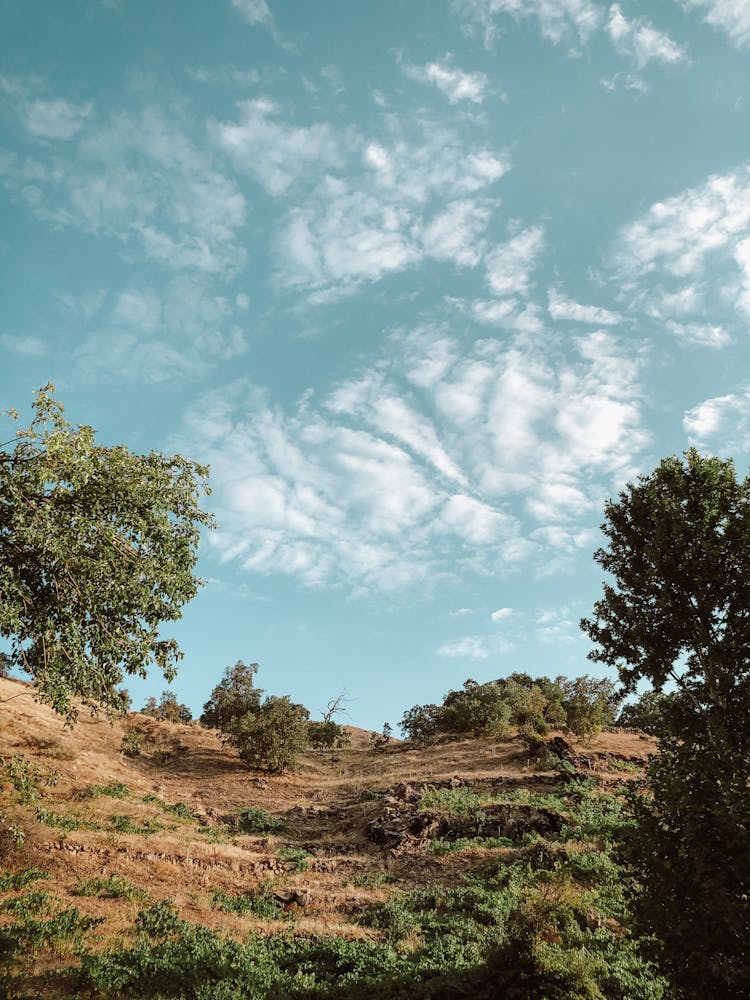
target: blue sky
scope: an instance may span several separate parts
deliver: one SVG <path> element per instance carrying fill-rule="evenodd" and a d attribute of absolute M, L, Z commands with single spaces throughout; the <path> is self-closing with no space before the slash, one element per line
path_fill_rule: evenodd
<path fill-rule="evenodd" d="M 604 502 L 629 479 L 689 446 L 734 457 L 743 475 L 750 458 L 750 72 L 750 1 L 692 0 L 610 4 L 584 0 L 382 0 L 378 4 L 335 0 L 160 0 L 6 0 L 0 12 L 0 199 L 0 405 L 27 412 L 34 388 L 52 380 L 72 422 L 93 424 L 104 442 L 173 451 L 210 463 L 217 528 L 202 544 L 199 571 L 207 582 L 176 630 L 186 656 L 174 689 L 197 712 L 226 667 L 238 659 L 261 663 L 260 682 L 270 693 L 290 693 L 317 713 L 343 688 L 350 697 L 348 722 L 375 728 L 472 677 L 483 681 L 519 669 L 550 674 L 592 671 L 577 623 L 600 593 L 601 576 L 593 561 Z M 164 687 L 157 677 L 130 685 L 136 704 Z"/>

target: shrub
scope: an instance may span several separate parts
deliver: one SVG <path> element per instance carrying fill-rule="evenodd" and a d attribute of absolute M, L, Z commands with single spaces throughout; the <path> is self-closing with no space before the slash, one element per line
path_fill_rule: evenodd
<path fill-rule="evenodd" d="M 237 826 L 240 832 L 251 834 L 278 833 L 285 827 L 283 819 L 271 815 L 261 808 L 250 807 L 239 812 L 237 820 Z"/>
<path fill-rule="evenodd" d="M 121 751 L 125 756 L 134 757 L 140 756 L 142 752 L 142 743 L 145 735 L 145 731 L 142 726 L 135 725 L 128 728 L 124 733 L 121 746 Z"/>
<path fill-rule="evenodd" d="M 158 703 L 154 697 L 150 697 L 140 712 L 157 719 L 186 724 L 192 720 L 192 713 L 187 706 L 178 702 L 174 692 L 164 690 Z"/>
<path fill-rule="evenodd" d="M 598 679 L 584 675 L 572 680 L 562 680 L 564 699 L 563 703 L 567 720 L 567 729 L 580 738 L 588 740 L 600 732 L 604 726 L 613 724 L 618 703 L 621 697 L 617 692 L 615 684 L 608 679 Z"/>
<path fill-rule="evenodd" d="M 294 869 L 297 873 L 306 872 L 309 868 L 308 853 L 304 849 L 287 846 L 278 850 L 278 857 L 293 864 Z"/>
<path fill-rule="evenodd" d="M 105 796 L 120 799 L 126 798 L 130 795 L 130 791 L 127 785 L 119 781 L 116 781 L 109 784 L 95 785 L 90 786 L 85 794 L 87 798 L 95 798 Z"/>
<path fill-rule="evenodd" d="M 667 736 L 669 731 L 669 710 L 676 700 L 674 695 L 658 691 L 646 691 L 637 699 L 624 705 L 621 710 L 617 720 L 617 726 L 641 729 L 642 731 L 655 736 Z"/>
<path fill-rule="evenodd" d="M 281 773 L 295 765 L 298 755 L 308 746 L 308 734 L 307 721 L 310 713 L 304 706 L 291 702 L 288 696 L 280 697 L 271 696 L 265 700 L 258 710 L 232 719 L 226 726 L 223 732 L 224 740 L 234 747 L 243 762 L 252 768 L 264 769 L 272 773 Z"/>
<path fill-rule="evenodd" d="M 122 876 L 114 875 L 106 877 L 94 877 L 84 880 L 79 877 L 72 891 L 73 895 L 106 899 L 123 898 L 129 900 L 144 899 L 147 895 L 144 889 L 134 886 Z"/>
<path fill-rule="evenodd" d="M 279 902 L 271 893 L 267 886 L 262 886 L 258 892 L 245 892 L 237 894 L 233 894 L 220 890 L 215 891 L 212 896 L 212 907 L 225 912 L 235 913 L 241 915 L 251 915 L 261 918 L 272 919 L 287 916 Z"/>
<path fill-rule="evenodd" d="M 342 748 L 350 744 L 351 740 L 343 726 L 331 719 L 327 721 L 309 721 L 308 726 L 308 740 L 311 747 L 325 749 Z"/>

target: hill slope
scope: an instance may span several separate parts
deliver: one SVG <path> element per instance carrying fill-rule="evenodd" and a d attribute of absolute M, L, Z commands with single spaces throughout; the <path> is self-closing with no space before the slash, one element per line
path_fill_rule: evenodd
<path fill-rule="evenodd" d="M 113 723 L 83 715 L 72 732 L 46 707 L 34 702 L 30 688 L 17 681 L 0 680 L 0 753 L 4 761 L 0 813 L 6 816 L 0 863 L 11 872 L 34 866 L 50 875 L 44 886 L 65 907 L 74 906 L 84 915 L 103 919 L 95 948 L 122 938 L 145 901 L 170 900 L 184 919 L 242 938 L 253 927 L 267 934 L 292 926 L 295 935 L 334 933 L 348 938 L 381 937 L 380 932 L 357 921 L 366 908 L 401 891 L 429 884 L 462 885 L 467 873 L 520 856 L 523 834 L 544 833 L 556 823 L 555 810 L 534 802 L 561 779 L 553 770 L 534 770 L 522 745 L 516 740 L 465 739 L 421 749 L 396 741 L 383 749 L 373 749 L 367 732 L 351 728 L 352 745 L 344 750 L 308 753 L 297 772 L 277 777 L 247 771 L 213 731 L 135 716 Z M 590 746 L 573 746 L 579 770 L 603 785 L 637 777 L 654 741 L 635 734 L 604 733 Z M 418 808 L 426 784 L 488 799 L 481 816 L 506 842 L 484 847 L 488 830 L 449 812 L 438 796 L 435 808 Z M 244 893 L 263 897 L 268 905 L 243 914 L 227 911 L 227 902 Z M 123 736 L 136 724 L 143 730 L 141 755 L 130 758 L 122 752 Z M 464 850 L 430 850 L 431 842 L 447 845 L 461 837 L 469 839 Z M 110 889 L 118 884 L 126 894 L 100 899 L 105 880 Z M 23 831 L 23 844 L 14 845 L 8 827 Z M 42 971 L 47 961 L 42 954 L 36 968 Z M 12 918 L 0 913 L 0 925 Z"/>

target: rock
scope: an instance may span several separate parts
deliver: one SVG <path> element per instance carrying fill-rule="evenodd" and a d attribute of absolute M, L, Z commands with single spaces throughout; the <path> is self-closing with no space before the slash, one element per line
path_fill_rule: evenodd
<path fill-rule="evenodd" d="M 303 908 L 309 906 L 311 901 L 311 894 L 310 890 L 303 888 L 291 888 L 287 889 L 278 889 L 273 892 L 274 898 L 282 905 L 289 908 Z"/>

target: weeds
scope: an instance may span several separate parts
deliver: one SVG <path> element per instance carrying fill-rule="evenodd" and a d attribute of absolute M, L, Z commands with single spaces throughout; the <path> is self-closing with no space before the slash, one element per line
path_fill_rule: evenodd
<path fill-rule="evenodd" d="M 4 778 L 12 784 L 19 802 L 24 805 L 30 805 L 38 801 L 41 793 L 40 786 L 53 787 L 59 779 L 59 773 L 55 771 L 49 772 L 45 771 L 22 754 L 15 754 L 9 758 L 0 758 L 0 769 Z"/>
<path fill-rule="evenodd" d="M 295 872 L 301 873 L 309 870 L 308 852 L 303 849 L 290 846 L 280 848 L 277 853 L 278 857 L 285 861 L 293 864 Z"/>
<path fill-rule="evenodd" d="M 82 830 L 98 830 L 102 828 L 99 825 L 91 821 L 85 820 L 73 814 L 67 814 L 59 813 L 45 808 L 37 807 L 36 812 L 36 818 L 37 822 L 60 830 L 64 832 L 72 832 Z"/>
<path fill-rule="evenodd" d="M 147 819 L 141 823 L 135 822 L 134 818 L 126 814 L 114 814 L 109 817 L 109 825 L 112 831 L 119 833 L 137 834 L 146 836 L 155 834 L 164 829 L 164 825 L 155 820 Z"/>
<path fill-rule="evenodd" d="M 144 900 L 148 894 L 142 889 L 133 885 L 122 876 L 113 875 L 108 877 L 95 877 L 85 880 L 79 878 L 73 890 L 73 895 L 106 899 L 123 898 L 130 901 L 135 900 Z"/>
<path fill-rule="evenodd" d="M 236 824 L 241 833 L 253 834 L 278 833 L 284 829 L 285 825 L 283 820 L 271 815 L 261 808 L 248 808 L 239 812 Z"/>
<path fill-rule="evenodd" d="M 127 785 L 119 781 L 116 781 L 109 784 L 93 785 L 88 788 L 85 794 L 86 798 L 95 798 L 104 796 L 119 799 L 124 799 L 130 795 L 130 790 Z"/>
<path fill-rule="evenodd" d="M 0 892 L 5 892 L 21 890 L 27 885 L 35 881 L 49 879 L 50 874 L 33 867 L 15 873 L 7 872 L 0 872 Z"/>
<path fill-rule="evenodd" d="M 211 906 L 221 911 L 264 918 L 276 919 L 288 917 L 281 905 L 273 896 L 267 886 L 262 886 L 259 891 L 233 894 L 218 890 L 212 894 Z"/>

